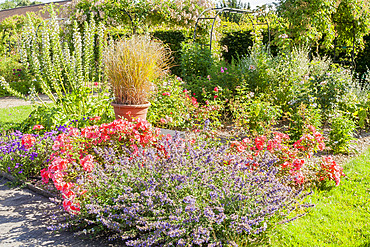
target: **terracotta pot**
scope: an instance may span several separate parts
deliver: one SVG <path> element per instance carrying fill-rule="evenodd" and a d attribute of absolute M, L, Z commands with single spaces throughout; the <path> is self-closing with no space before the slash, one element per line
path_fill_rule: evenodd
<path fill-rule="evenodd" d="M 132 118 L 136 118 L 138 117 L 143 119 L 146 120 L 147 113 L 148 109 L 151 104 L 148 102 L 147 104 L 137 105 L 126 105 L 122 104 L 112 103 L 111 104 L 114 108 L 115 115 L 116 119 L 125 118 L 129 121 L 132 121 Z"/>

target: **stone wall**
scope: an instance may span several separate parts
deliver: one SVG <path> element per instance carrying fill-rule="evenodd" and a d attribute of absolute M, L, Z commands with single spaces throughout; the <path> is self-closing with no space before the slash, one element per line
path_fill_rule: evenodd
<path fill-rule="evenodd" d="M 50 17 L 48 13 L 42 14 L 40 12 L 46 4 L 47 5 L 51 3 L 43 3 L 45 4 L 40 4 L 29 6 L 21 7 L 10 9 L 4 10 L 0 10 L 0 22 L 7 18 L 8 17 L 15 15 L 26 15 L 27 12 L 33 12 L 40 13 L 40 15 L 44 18 L 48 18 Z M 54 4 L 58 5 L 62 5 L 66 3 L 71 2 L 71 0 L 64 0 L 66 1 L 62 1 L 54 2 Z"/>

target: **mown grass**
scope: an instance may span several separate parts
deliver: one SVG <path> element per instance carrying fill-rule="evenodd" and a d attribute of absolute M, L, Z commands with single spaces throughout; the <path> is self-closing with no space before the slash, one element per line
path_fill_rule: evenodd
<path fill-rule="evenodd" d="M 346 177 L 342 181 L 339 187 L 330 188 L 326 190 L 316 190 L 314 194 L 310 199 L 316 206 L 309 214 L 304 217 L 278 228 L 271 240 L 271 246 L 305 246 L 309 247 L 318 246 L 352 246 L 361 247 L 370 246 L 370 149 L 344 166 L 344 170 Z"/>
<path fill-rule="evenodd" d="M 33 106 L 29 105 L 25 105 L 27 106 L 21 106 L 5 108 L 0 108 L 0 130 L 5 131 L 12 129 L 18 126 L 22 121 L 28 117 L 33 109 Z"/>

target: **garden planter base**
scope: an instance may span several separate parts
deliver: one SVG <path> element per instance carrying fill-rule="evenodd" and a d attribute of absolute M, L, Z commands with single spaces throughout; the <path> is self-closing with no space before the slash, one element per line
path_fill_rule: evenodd
<path fill-rule="evenodd" d="M 129 121 L 132 121 L 133 118 L 141 118 L 145 120 L 146 120 L 147 113 L 149 106 L 150 108 L 150 103 L 139 105 L 128 105 L 113 103 L 110 104 L 114 107 L 114 110 L 116 119 L 125 118 Z"/>

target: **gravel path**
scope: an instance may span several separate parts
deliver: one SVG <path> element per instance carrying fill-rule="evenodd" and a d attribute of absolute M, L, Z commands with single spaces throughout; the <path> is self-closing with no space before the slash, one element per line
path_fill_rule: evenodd
<path fill-rule="evenodd" d="M 55 217 L 62 214 L 63 210 L 46 198 L 35 193 L 27 189 L 13 188 L 9 188 L 6 184 L 9 180 L 0 177 L 0 247 L 37 246 L 87 246 L 91 247 L 106 246 L 120 246 L 116 244 L 108 243 L 103 239 L 96 239 L 92 240 L 87 238 L 83 235 L 78 236 L 71 232 L 66 231 L 55 233 L 47 230 L 47 226 L 55 222 Z"/>
<path fill-rule="evenodd" d="M 18 106 L 27 105 L 31 105 L 31 103 L 30 101 L 26 101 L 22 99 L 16 97 L 10 96 L 6 97 L 0 97 L 0 108 L 5 108 Z M 44 101 L 48 103 L 50 103 L 51 102 L 49 98 L 45 95 L 40 95 L 40 98 Z"/>

